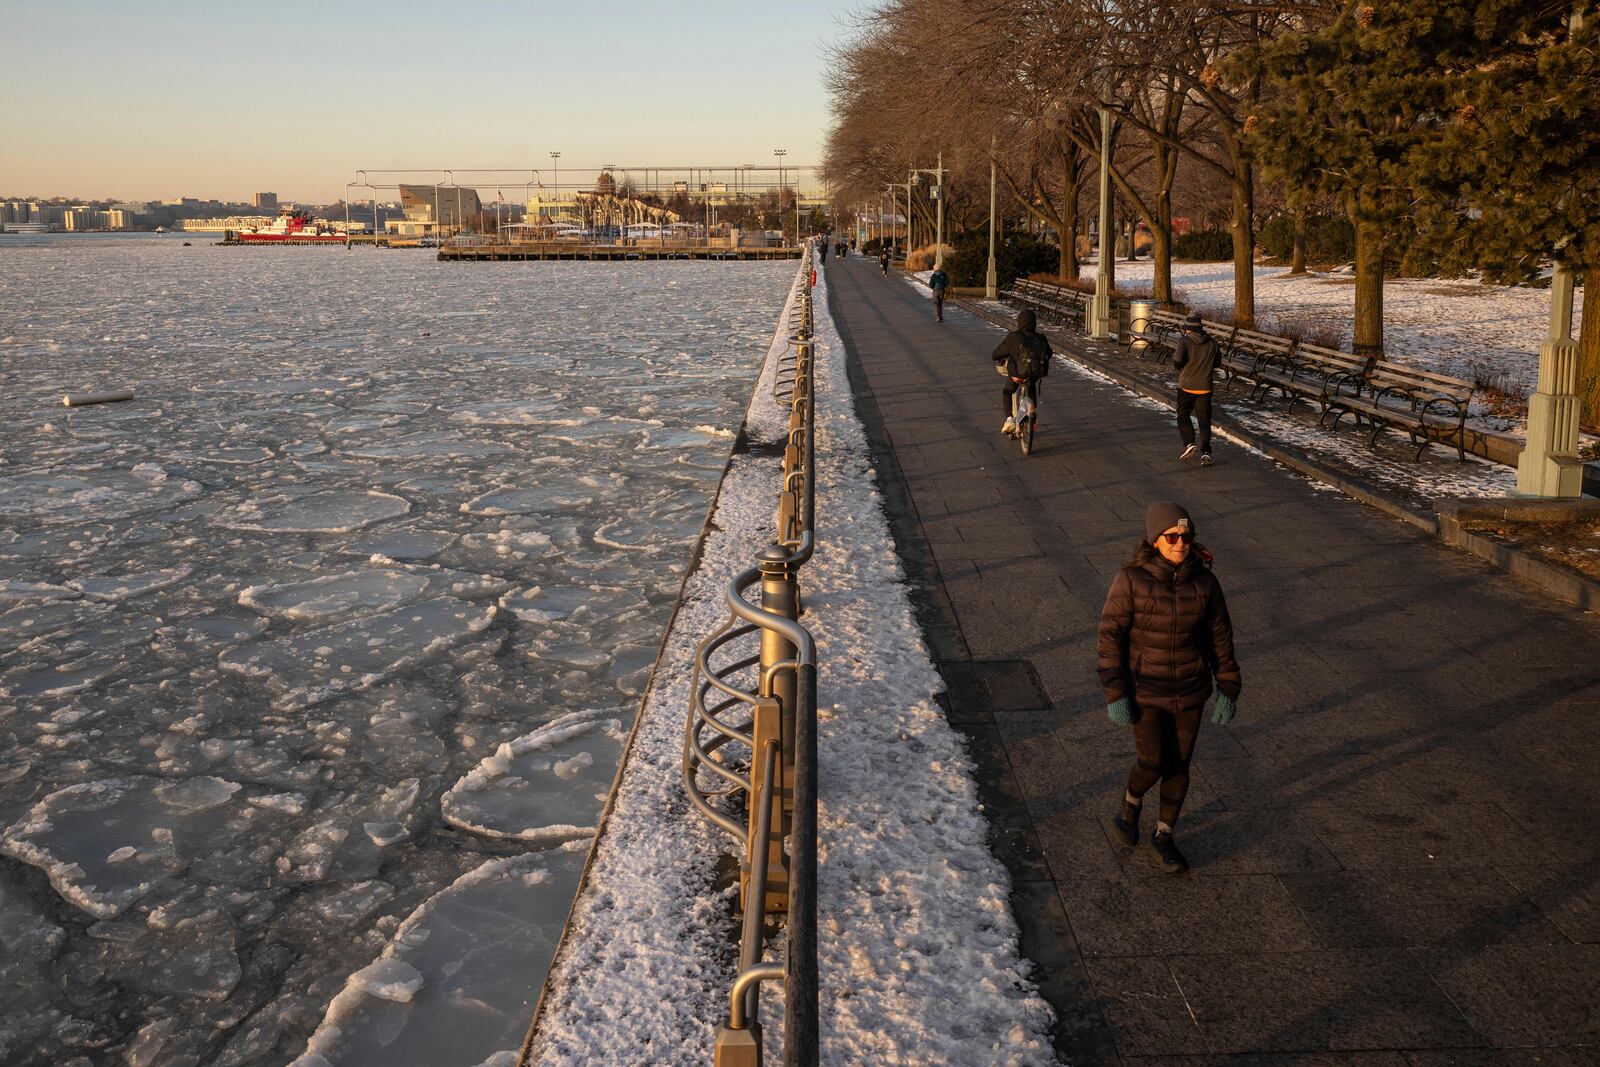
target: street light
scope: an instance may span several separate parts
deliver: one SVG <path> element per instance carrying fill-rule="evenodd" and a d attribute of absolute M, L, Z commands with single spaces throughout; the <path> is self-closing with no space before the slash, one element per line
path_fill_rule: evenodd
<path fill-rule="evenodd" d="M 778 213 L 780 225 L 780 243 L 782 239 L 783 217 L 781 199 L 784 188 L 784 176 L 783 159 L 786 154 L 786 149 L 775 149 L 774 153 L 778 161 L 778 183 L 779 187 L 778 206 Z M 797 221 L 797 245 L 799 238 Z"/>
<path fill-rule="evenodd" d="M 935 269 L 942 266 L 942 242 L 944 211 L 944 199 L 942 193 L 942 151 L 939 155 L 936 169 L 915 169 L 911 171 L 911 182 L 919 181 L 919 175 L 930 174 L 935 175 L 936 183 L 930 193 L 930 197 L 938 201 L 936 217 Z M 909 223 L 909 183 L 908 185 L 908 227 Z M 910 236 L 908 231 L 908 252 L 910 244 Z"/>
<path fill-rule="evenodd" d="M 1100 248 L 1095 294 L 1089 317 L 1089 323 L 1092 339 L 1106 341 L 1110 332 L 1111 286 L 1110 276 L 1112 251 L 1111 237 L 1110 166 L 1111 114 L 1109 108 L 1102 106 L 1100 110 L 1102 139 L 1099 193 L 1100 198 L 1099 227 Z"/>
<path fill-rule="evenodd" d="M 992 134 L 990 152 L 991 170 L 989 224 L 989 245 L 987 269 L 985 283 L 986 300 L 997 300 L 996 239 L 997 224 L 996 219 L 996 175 L 997 165 L 995 156 L 996 140 Z"/>
<path fill-rule="evenodd" d="M 558 220 L 560 192 L 559 191 L 559 160 L 563 154 L 559 151 L 553 151 L 549 153 L 553 163 L 553 186 L 555 201 L 552 207 L 552 216 L 551 221 L 553 226 Z"/>

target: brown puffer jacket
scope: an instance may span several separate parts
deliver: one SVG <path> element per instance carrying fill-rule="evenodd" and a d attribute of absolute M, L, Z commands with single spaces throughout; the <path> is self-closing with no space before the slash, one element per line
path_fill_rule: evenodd
<path fill-rule="evenodd" d="M 1224 694 L 1236 699 L 1241 689 L 1241 671 L 1234 657 L 1232 626 L 1221 586 L 1198 550 L 1176 568 L 1160 556 L 1124 567 L 1114 578 L 1103 609 L 1099 628 L 1097 666 L 1108 705 L 1125 696 L 1136 706 L 1176 712 L 1201 707 L 1212 693 L 1212 679 Z"/>

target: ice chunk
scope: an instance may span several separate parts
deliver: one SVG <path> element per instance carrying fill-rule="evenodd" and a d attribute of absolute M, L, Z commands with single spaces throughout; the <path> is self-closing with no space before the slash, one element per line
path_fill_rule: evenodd
<path fill-rule="evenodd" d="M 127 777 L 73 785 L 49 794 L 0 836 L 0 852 L 42 869 L 61 897 L 97 918 L 112 918 L 146 893 L 157 880 L 182 872 L 188 856 L 205 854 L 231 834 L 226 825 L 239 806 L 232 799 L 239 786 L 216 779 L 197 779 L 192 783 L 170 783 L 150 777 Z M 175 805 L 163 797 L 163 791 L 200 802 L 203 806 Z M 123 850 L 134 847 L 131 857 Z"/>
<path fill-rule="evenodd" d="M 198 812 L 212 809 L 228 802 L 241 787 L 238 783 L 210 776 L 201 776 L 176 782 L 166 783 L 155 788 L 155 795 L 169 806 L 184 812 Z"/>
<path fill-rule="evenodd" d="M 399 1003 L 409 1003 L 423 984 L 423 977 L 414 967 L 400 959 L 392 957 L 381 957 L 349 978 L 349 985 L 373 996 Z"/>
<path fill-rule="evenodd" d="M 156 483 L 141 477 L 130 470 L 100 469 L 70 473 L 35 473 L 0 479 L 0 517 L 29 519 L 47 525 L 80 522 L 91 518 L 101 520 L 115 519 L 173 506 L 182 501 L 199 496 L 203 490 L 197 482 L 167 477 Z"/>
<path fill-rule="evenodd" d="M 373 612 L 386 610 L 420 597 L 429 586 L 427 578 L 418 574 L 389 569 L 375 568 L 323 576 L 306 581 L 285 584 L 247 587 L 238 596 L 239 604 L 268 615 L 276 615 L 295 620 L 322 621 L 357 612 Z"/>
<path fill-rule="evenodd" d="M 350 554 L 362 557 L 377 555 L 396 560 L 426 560 L 432 558 L 456 541 L 456 536 L 447 532 L 411 529 L 397 529 L 383 532 L 351 543 L 343 550 Z"/>
<path fill-rule="evenodd" d="M 410 502 L 401 497 L 382 492 L 324 491 L 268 507 L 252 502 L 242 505 L 218 518 L 222 525 L 233 530 L 276 533 L 346 533 L 407 514 L 411 507 Z"/>
<path fill-rule="evenodd" d="M 464 641 L 488 627 L 495 610 L 447 597 L 441 597 L 285 638 L 260 641 L 226 650 L 218 659 L 222 669 L 253 677 L 274 695 L 273 706 L 280 710 L 314 705 L 341 694 L 365 689 Z"/>
<path fill-rule="evenodd" d="M 584 855 L 555 852 L 489 860 L 426 901 L 405 920 L 376 961 L 353 974 L 328 1007 L 322 1021 L 293 1067 L 354 1067 L 381 1062 L 386 1067 L 439 1067 L 449 1064 L 503 1064 L 502 1050 L 520 1047 L 540 986 L 528 976 L 542 975 L 548 967 L 564 924 L 565 904 L 575 890 Z"/>
<path fill-rule="evenodd" d="M 642 596 L 633 590 L 613 586 L 595 585 L 573 585 L 569 586 L 537 586 L 507 594 L 501 598 L 500 605 L 527 622 L 543 623 L 580 618 L 586 625 L 598 618 L 614 622 L 624 621 L 628 615 L 647 606 Z"/>
<path fill-rule="evenodd" d="M 68 581 L 68 586 L 93 599 L 108 602 L 119 602 L 176 584 L 193 573 L 193 567 L 179 566 L 119 576 L 94 576 Z"/>
<path fill-rule="evenodd" d="M 63 586 L 40 582 L 34 582 L 12 579 L 0 580 L 0 604 L 13 603 L 73 599 L 80 595 L 77 591 Z"/>
<path fill-rule="evenodd" d="M 557 840 L 591 833 L 620 751 L 620 721 L 591 712 L 565 716 L 535 731 L 503 744 L 440 798 L 443 817 L 453 825 L 490 836 L 533 841 Z"/>
<path fill-rule="evenodd" d="M 479 496 L 462 505 L 461 510 L 470 514 L 489 516 L 528 514 L 539 512 L 564 512 L 593 503 L 594 495 L 581 490 L 559 485 L 551 485 L 496 490 Z"/>

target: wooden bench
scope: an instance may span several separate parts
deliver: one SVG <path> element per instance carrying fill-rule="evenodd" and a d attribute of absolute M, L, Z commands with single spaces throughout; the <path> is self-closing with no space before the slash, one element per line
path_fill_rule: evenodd
<path fill-rule="evenodd" d="M 1184 329 L 1186 316 L 1182 313 L 1155 308 L 1151 311 L 1149 320 L 1143 338 L 1159 349 L 1164 349 L 1168 355 L 1175 350 L 1178 338 Z M 1158 354 L 1158 362 L 1164 362 L 1167 356 Z"/>
<path fill-rule="evenodd" d="M 1410 436 L 1419 460 L 1430 444 L 1456 445 L 1459 460 L 1464 462 L 1469 435 L 1465 422 L 1475 385 L 1467 380 L 1377 359 L 1359 382 L 1343 378 L 1327 391 L 1320 423 L 1333 413 L 1332 430 L 1346 414 L 1353 416 L 1359 425 L 1363 418 L 1371 425 L 1370 443 L 1375 445 L 1378 434 L 1386 427 L 1402 430 Z"/>
<path fill-rule="evenodd" d="M 1081 328 L 1085 321 L 1089 297 L 1078 291 L 1059 286 L 1036 282 L 1026 279 L 1018 279 L 1010 290 L 1006 290 L 1002 295 L 1062 317 Z"/>

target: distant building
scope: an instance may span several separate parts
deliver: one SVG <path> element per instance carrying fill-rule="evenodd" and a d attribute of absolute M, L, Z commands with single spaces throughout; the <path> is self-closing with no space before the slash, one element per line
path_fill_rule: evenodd
<path fill-rule="evenodd" d="M 81 232 L 106 229 L 106 213 L 98 209 L 87 206 L 75 206 L 65 210 L 63 217 L 63 228 L 70 232 Z"/>
<path fill-rule="evenodd" d="M 386 221 L 385 226 L 388 233 L 400 236 L 424 236 L 433 234 L 438 230 L 459 230 L 475 224 L 482 211 L 481 201 L 475 189 L 457 186 L 401 185 L 399 189 L 403 219 Z"/>
<path fill-rule="evenodd" d="M 251 205 L 260 211 L 276 213 L 279 207 L 278 195 L 273 192 L 259 192 L 254 194 Z"/>

